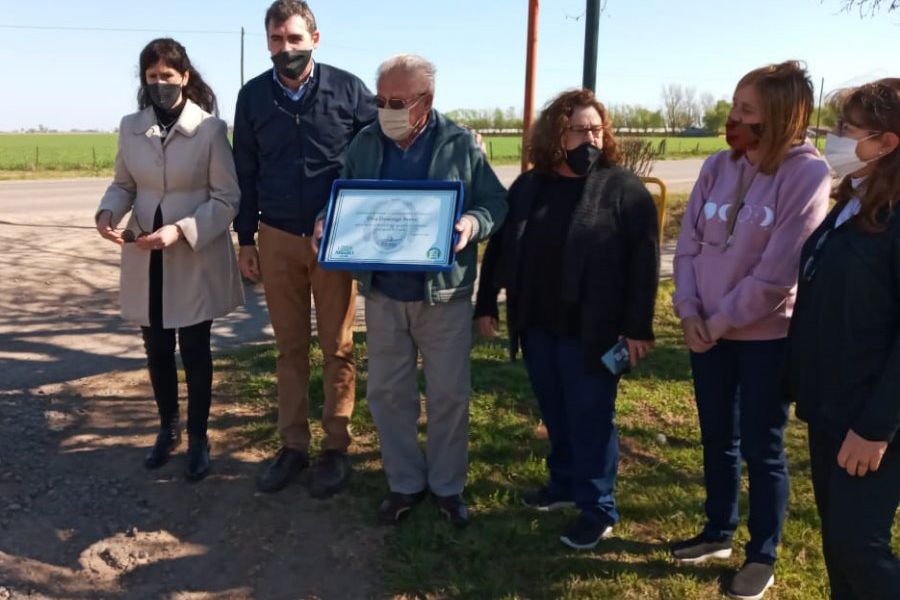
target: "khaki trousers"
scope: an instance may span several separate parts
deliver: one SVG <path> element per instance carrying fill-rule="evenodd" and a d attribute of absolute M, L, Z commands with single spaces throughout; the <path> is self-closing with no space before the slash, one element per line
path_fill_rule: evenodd
<path fill-rule="evenodd" d="M 346 451 L 350 443 L 349 424 L 355 400 L 355 365 L 353 355 L 352 327 L 355 313 L 355 284 L 348 272 L 322 270 L 310 245 L 310 237 L 294 235 L 261 223 L 259 231 L 260 266 L 267 304 L 277 344 L 278 429 L 285 446 L 307 452 L 310 444 L 309 401 L 311 322 L 311 291 L 315 301 L 318 336 L 324 359 L 323 377 L 324 399 L 322 422 L 325 436 L 322 445 L 322 449 Z"/>
<path fill-rule="evenodd" d="M 429 306 L 423 302 L 398 302 L 375 291 L 366 301 L 367 346 L 368 353 L 367 401 L 379 434 L 383 464 L 391 491 L 412 494 L 428 489 L 441 497 L 462 493 L 467 478 L 472 306 L 467 298 Z M 418 423 L 420 412 L 417 360 L 419 352 L 422 357 L 425 385 L 427 420 L 427 435 L 424 454 L 418 442 Z"/>

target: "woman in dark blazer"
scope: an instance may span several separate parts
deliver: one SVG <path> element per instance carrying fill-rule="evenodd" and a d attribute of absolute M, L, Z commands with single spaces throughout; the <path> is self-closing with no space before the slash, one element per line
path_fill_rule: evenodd
<path fill-rule="evenodd" d="M 575 504 L 582 513 L 560 539 L 571 548 L 590 549 L 609 534 L 619 518 L 613 496 L 618 460 L 618 442 L 614 416 L 619 377 L 604 366 L 601 357 L 622 339 L 633 365 L 647 354 L 654 338 L 652 324 L 658 279 L 658 222 L 653 199 L 638 177 L 618 165 L 619 158 L 607 111 L 589 90 L 574 90 L 559 95 L 546 106 L 535 125 L 527 152 L 535 168 L 520 175 L 508 193 L 509 212 L 504 228 L 490 240 L 483 262 L 475 316 L 483 336 L 496 335 L 498 314 L 497 293 L 505 287 L 512 356 L 521 342 L 527 369 L 550 438 L 549 481 L 542 488 L 524 494 L 523 502 L 541 511 Z"/>
<path fill-rule="evenodd" d="M 891 550 L 891 531 L 900 498 L 900 259 L 900 85 L 900 78 L 880 80 L 841 92 L 833 100 L 840 121 L 826 141 L 825 158 L 840 178 L 836 205 L 819 228 L 808 239 L 802 251 L 798 298 L 789 332 L 788 377 L 791 398 L 797 403 L 796 415 L 808 423 L 810 459 L 814 492 L 822 526 L 823 548 L 833 599 L 900 599 L 900 562 Z"/>

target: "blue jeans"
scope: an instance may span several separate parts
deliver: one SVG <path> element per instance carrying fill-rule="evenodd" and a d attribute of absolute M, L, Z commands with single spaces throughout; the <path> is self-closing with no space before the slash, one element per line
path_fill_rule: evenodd
<path fill-rule="evenodd" d="M 539 329 L 528 329 L 523 337 L 523 354 L 533 389 L 539 404 L 550 442 L 550 453 L 547 460 L 550 477 L 548 486 L 553 494 L 572 499 L 585 517 L 603 526 L 618 522 L 614 493 L 618 462 L 618 437 L 614 419 L 618 379 L 607 372 L 589 373 L 585 370 L 585 356 L 577 339 L 555 335 Z"/>
<path fill-rule="evenodd" d="M 707 519 L 704 535 L 717 540 L 731 539 L 738 525 L 738 501 L 741 477 L 741 457 L 747 462 L 749 481 L 749 511 L 748 526 L 750 537 L 745 549 L 746 560 L 774 565 L 786 508 L 789 490 L 787 464 L 783 446 L 783 432 L 788 418 L 789 403 L 780 383 L 784 345 L 784 339 L 763 341 L 738 341 L 722 340 L 704 354 L 690 353 L 704 454 L 704 475 L 707 498 L 705 508 Z"/>

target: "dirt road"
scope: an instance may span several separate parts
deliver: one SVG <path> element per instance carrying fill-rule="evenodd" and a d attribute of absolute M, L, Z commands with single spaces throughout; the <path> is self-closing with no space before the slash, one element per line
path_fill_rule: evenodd
<path fill-rule="evenodd" d="M 369 598 L 379 590 L 378 560 L 382 553 L 382 530 L 360 524 L 350 498 L 313 502 L 299 485 L 272 497 L 256 494 L 253 481 L 263 457 L 237 431 L 252 414 L 216 392 L 210 430 L 215 471 L 206 481 L 191 486 L 182 479 L 182 455 L 156 473 L 143 470 L 142 457 L 156 434 L 155 411 L 143 364 L 139 331 L 121 322 L 117 314 L 118 250 L 98 237 L 91 227 L 92 211 L 104 184 L 88 180 L 81 182 L 3 183 L 0 187 L 0 370 L 0 598 L 113 598 L 218 599 Z M 216 323 L 215 346 L 222 351 L 268 337 L 268 321 L 260 293 L 248 288 L 248 308 Z M 34 191 L 22 198 L 22 184 Z"/>

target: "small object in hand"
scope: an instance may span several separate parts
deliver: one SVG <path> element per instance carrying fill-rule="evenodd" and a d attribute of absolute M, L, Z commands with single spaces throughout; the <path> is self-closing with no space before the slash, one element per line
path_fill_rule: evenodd
<path fill-rule="evenodd" d="M 601 361 L 612 374 L 616 376 L 629 372 L 631 369 L 631 365 L 627 341 L 624 337 L 612 347 L 601 357 Z"/>
<path fill-rule="evenodd" d="M 124 243 L 133 243 L 139 238 L 149 235 L 145 232 L 136 235 L 135 232 L 129 229 L 125 229 L 122 233 L 121 237 Z"/>

